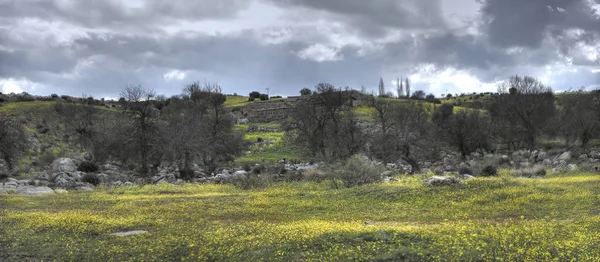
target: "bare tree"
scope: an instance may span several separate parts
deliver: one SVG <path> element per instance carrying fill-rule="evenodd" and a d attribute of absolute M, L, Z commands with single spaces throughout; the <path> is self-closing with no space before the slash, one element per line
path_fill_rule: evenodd
<path fill-rule="evenodd" d="M 124 88 L 120 95 L 124 102 L 123 105 L 126 113 L 130 114 L 131 128 L 129 141 L 133 142 L 135 150 L 139 154 L 140 162 L 140 172 L 143 176 L 148 174 L 148 156 L 152 149 L 152 141 L 155 137 L 157 129 L 153 120 L 157 115 L 156 109 L 153 104 L 153 99 L 156 95 L 154 91 L 140 86 L 129 85 Z"/>
<path fill-rule="evenodd" d="M 296 143 L 302 145 L 315 156 L 319 156 L 329 159 L 342 159 L 350 156 L 359 151 L 364 143 L 364 138 L 361 130 L 358 125 L 358 119 L 351 109 L 352 104 L 350 91 L 346 91 L 336 90 L 332 84 L 322 83 L 316 86 L 317 92 L 311 97 L 300 102 L 291 110 L 291 114 L 295 127 L 295 139 Z"/>
<path fill-rule="evenodd" d="M 560 127 L 558 128 L 565 136 L 568 141 L 579 139 L 582 147 L 586 147 L 592 138 L 599 137 L 596 135 L 600 129 L 600 116 L 597 102 L 599 97 L 597 92 L 586 92 L 582 87 L 581 89 L 564 93 L 559 101 L 562 108 L 559 115 L 560 121 Z"/>
<path fill-rule="evenodd" d="M 467 155 L 481 149 L 489 150 L 491 146 L 489 140 L 490 129 L 489 118 L 478 110 L 464 110 L 450 116 L 449 119 L 443 127 L 443 135 L 451 146 L 456 147 L 460 152 L 463 159 L 465 159 Z"/>
<path fill-rule="evenodd" d="M 404 160 L 412 166 L 413 172 L 417 172 L 420 168 L 417 159 L 428 154 L 428 150 L 433 149 L 435 144 L 432 124 L 429 120 L 429 112 L 421 105 L 417 103 L 401 104 L 394 103 L 394 104 L 384 101 L 375 103 L 376 115 L 378 122 L 378 127 L 372 136 L 372 140 L 369 146 L 370 152 L 377 158 L 387 162 L 394 162 L 400 160 Z"/>
<path fill-rule="evenodd" d="M 488 109 L 500 135 L 504 137 L 505 141 L 513 147 L 518 147 L 519 142 L 524 142 L 531 149 L 535 148 L 537 138 L 541 133 L 550 118 L 554 115 L 556 110 L 554 104 L 555 98 L 551 88 L 546 86 L 537 79 L 530 77 L 513 76 L 507 81 L 503 83 L 499 86 L 499 95 L 493 97 Z"/>
<path fill-rule="evenodd" d="M 385 96 L 385 87 L 384 82 L 382 77 L 380 77 L 379 86 L 378 84 L 379 90 L 379 96 Z"/>
<path fill-rule="evenodd" d="M 24 128 L 18 120 L 14 117 L 9 116 L 3 113 L 0 113 L 0 154 L 3 160 L 5 161 L 9 171 L 13 170 L 15 162 L 27 151 L 28 143 L 27 137 Z"/>

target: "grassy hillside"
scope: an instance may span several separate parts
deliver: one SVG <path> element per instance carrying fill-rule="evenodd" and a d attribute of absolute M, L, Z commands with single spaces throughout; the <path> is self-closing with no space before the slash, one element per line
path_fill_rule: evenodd
<path fill-rule="evenodd" d="M 332 191 L 328 185 L 305 182 L 277 184 L 261 191 L 244 191 L 223 185 L 148 186 L 129 188 L 101 188 L 91 192 L 71 192 L 67 194 L 36 197 L 25 197 L 11 194 L 0 197 L 0 260 L 13 261 L 57 260 L 62 261 L 126 261 L 137 260 L 158 261 L 171 260 L 194 261 L 357 261 L 409 260 L 446 261 L 500 260 L 505 261 L 590 261 L 600 259 L 600 220 L 599 213 L 600 177 L 594 174 L 574 173 L 570 174 L 552 174 L 546 179 L 518 179 L 505 174 L 496 178 L 478 178 L 458 187 L 426 188 L 421 177 L 399 177 L 396 182 Z M 147 230 L 149 234 L 119 238 L 109 234 L 127 230 Z"/>

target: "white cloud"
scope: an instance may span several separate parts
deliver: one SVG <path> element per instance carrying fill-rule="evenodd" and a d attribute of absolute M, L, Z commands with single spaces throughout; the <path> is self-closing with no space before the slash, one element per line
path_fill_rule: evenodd
<path fill-rule="evenodd" d="M 163 75 L 164 80 L 169 81 L 174 80 L 178 80 L 180 81 L 185 79 L 187 74 L 186 72 L 178 70 L 171 70 Z"/>
<path fill-rule="evenodd" d="M 426 91 L 437 95 L 449 93 L 491 92 L 497 91 L 497 83 L 485 83 L 480 81 L 468 72 L 463 70 L 459 70 L 452 68 L 448 68 L 440 70 L 434 65 L 431 64 L 421 65 L 419 72 L 410 76 L 409 79 L 413 82 L 413 86 L 417 85 L 426 87 Z M 413 92 L 417 89 L 413 88 Z"/>
<path fill-rule="evenodd" d="M 298 52 L 297 55 L 301 58 L 307 60 L 312 60 L 317 62 L 338 61 L 343 60 L 344 58 L 343 54 L 340 53 L 338 48 L 328 46 L 321 44 L 313 44 L 308 47 Z"/>

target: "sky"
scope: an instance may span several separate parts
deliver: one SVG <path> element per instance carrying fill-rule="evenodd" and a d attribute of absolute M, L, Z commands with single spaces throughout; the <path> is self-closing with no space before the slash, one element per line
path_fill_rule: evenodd
<path fill-rule="evenodd" d="M 582 87 L 595 88 L 600 82 L 600 0 L 272 0 L 28 0 L 0 0 L 0 91 L 41 95 L 58 94 L 115 98 L 125 85 L 140 85 L 166 95 L 180 94 L 185 85 L 196 81 L 220 84 L 224 93 L 245 95 L 254 90 L 275 95 L 298 95 L 300 90 L 324 82 L 360 90 L 363 85 L 369 92 L 378 90 L 380 76 L 384 79 L 386 90 L 396 93 L 395 83 L 398 77 L 409 78 L 413 89 L 437 95 L 496 91 L 498 83 L 515 74 L 534 76 L 557 91 Z"/>

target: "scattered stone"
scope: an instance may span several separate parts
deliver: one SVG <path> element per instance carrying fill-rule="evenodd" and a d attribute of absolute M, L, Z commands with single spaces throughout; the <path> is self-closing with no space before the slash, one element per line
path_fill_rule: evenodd
<path fill-rule="evenodd" d="M 74 189 L 77 191 L 91 191 L 95 190 L 91 187 L 86 185 L 87 186 L 76 186 Z"/>
<path fill-rule="evenodd" d="M 465 179 L 472 179 L 476 177 L 473 176 L 468 174 L 464 174 L 463 177 Z"/>
<path fill-rule="evenodd" d="M 552 161 L 549 159 L 544 159 L 542 162 L 542 164 L 546 166 L 550 166 L 552 165 Z"/>
<path fill-rule="evenodd" d="M 134 231 L 129 231 L 119 232 L 111 234 L 111 235 L 121 237 L 126 236 L 139 235 L 149 233 L 148 231 L 142 230 L 132 230 Z"/>
<path fill-rule="evenodd" d="M 559 156 L 558 155 L 558 160 L 562 160 L 566 161 L 571 159 L 572 157 L 572 156 L 571 152 L 568 151 L 563 153 Z"/>
<path fill-rule="evenodd" d="M 547 159 L 548 159 L 548 154 L 546 152 L 542 151 L 540 151 L 537 156 L 537 161 L 543 161 Z"/>
<path fill-rule="evenodd" d="M 233 176 L 239 177 L 240 176 L 245 176 L 249 173 L 247 171 L 243 170 L 238 170 L 240 171 L 235 171 L 233 174 Z"/>
<path fill-rule="evenodd" d="M 51 194 L 55 194 L 55 193 L 51 188 L 47 187 L 43 187 L 25 186 L 21 186 L 17 188 L 16 192 L 17 194 L 26 195 L 36 196 L 43 195 Z"/>
<path fill-rule="evenodd" d="M 452 177 L 446 176 L 433 176 L 425 181 L 425 185 L 428 186 L 443 186 L 459 184 L 463 183 L 460 179 Z"/>
<path fill-rule="evenodd" d="M 584 161 L 584 162 L 588 160 L 588 155 L 586 154 L 582 154 L 579 156 L 579 160 Z"/>
<path fill-rule="evenodd" d="M 122 185 L 125 186 L 129 187 L 133 187 L 136 185 L 134 183 L 127 181 L 129 182 L 126 182 Z"/>
<path fill-rule="evenodd" d="M 0 187 L 0 194 L 7 194 L 8 193 L 7 190 L 2 187 Z"/>
<path fill-rule="evenodd" d="M 57 194 L 67 194 L 68 192 L 67 190 L 63 189 L 56 189 L 53 191 Z"/>
<path fill-rule="evenodd" d="M 57 173 L 66 172 L 64 173 L 72 172 L 76 172 L 76 166 L 72 159 L 68 158 L 61 158 L 54 160 L 51 165 L 52 174 L 53 173 Z"/>

